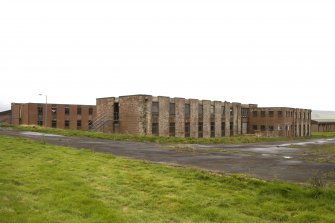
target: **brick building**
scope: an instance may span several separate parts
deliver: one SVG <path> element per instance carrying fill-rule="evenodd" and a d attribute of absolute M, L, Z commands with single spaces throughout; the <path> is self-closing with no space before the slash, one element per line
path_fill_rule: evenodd
<path fill-rule="evenodd" d="M 51 104 L 47 104 L 29 103 L 11 103 L 11 123 L 14 125 L 24 124 L 27 125 L 37 125 L 55 128 L 73 129 L 77 129 L 88 130 L 92 125 L 95 118 L 95 105 L 85 105 Z"/>
<path fill-rule="evenodd" d="M 335 120 L 325 120 L 319 119 L 321 120 L 312 120 L 312 132 L 335 132 Z"/>
<path fill-rule="evenodd" d="M 11 123 L 11 110 L 6 110 L 8 111 L 4 111 L 0 112 L 0 122 L 7 123 L 9 123 L 7 124 Z"/>
<path fill-rule="evenodd" d="M 156 97 L 149 95 L 132 95 L 118 97 L 98 98 L 96 103 L 97 115 L 94 124 L 94 129 L 98 131 L 109 132 L 116 132 L 132 134 L 152 135 L 202 138 L 229 136 L 248 134 L 257 134 L 271 136 L 309 136 L 311 128 L 311 110 L 306 109 L 286 108 L 260 108 L 253 104 L 246 104 L 228 102 L 178 98 L 172 98 L 160 96 Z"/>

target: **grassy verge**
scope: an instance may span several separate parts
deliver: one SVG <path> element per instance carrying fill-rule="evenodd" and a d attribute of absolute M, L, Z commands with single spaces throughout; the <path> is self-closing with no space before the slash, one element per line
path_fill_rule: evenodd
<path fill-rule="evenodd" d="M 304 155 L 304 158 L 309 161 L 314 161 L 322 163 L 335 163 L 335 144 L 325 144 L 321 145 L 304 145 L 306 146 L 294 145 L 290 147 L 295 148 L 301 148 Z"/>
<path fill-rule="evenodd" d="M 230 137 L 212 138 L 187 138 L 177 137 L 155 136 L 134 135 L 122 134 L 112 134 L 97 132 L 86 131 L 76 130 L 70 130 L 51 128 L 45 128 L 37 126 L 16 126 L 14 129 L 22 131 L 29 131 L 42 132 L 54 134 L 58 134 L 68 136 L 90 137 L 93 138 L 107 139 L 119 141 L 134 141 L 145 142 L 168 143 L 195 144 L 233 144 L 248 143 L 267 142 L 284 141 L 288 141 L 296 139 L 306 139 L 311 137 L 294 137 L 296 138 L 288 137 L 259 137 L 252 135 L 234 136 Z"/>
<path fill-rule="evenodd" d="M 238 175 L 221 175 L 188 168 L 181 168 L 119 158 L 104 154 L 98 154 L 88 151 L 55 146 L 39 143 L 25 139 L 0 136 L 0 222 L 4 223 L 11 222 L 71 222 L 196 222 L 327 222 L 333 222 L 335 215 L 335 187 L 316 188 L 277 182 L 267 182 Z"/>
<path fill-rule="evenodd" d="M 335 136 L 335 132 L 312 132 L 312 138 L 334 138 Z"/>

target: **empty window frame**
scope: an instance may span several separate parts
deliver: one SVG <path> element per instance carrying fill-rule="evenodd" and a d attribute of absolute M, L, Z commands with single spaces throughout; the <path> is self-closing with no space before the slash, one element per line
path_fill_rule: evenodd
<path fill-rule="evenodd" d="M 190 104 L 185 104 L 184 110 L 185 112 L 185 116 L 188 117 L 190 116 Z"/>
<path fill-rule="evenodd" d="M 152 123 L 152 135 L 159 135 L 159 124 L 157 123 Z"/>
<path fill-rule="evenodd" d="M 253 111 L 253 113 L 252 111 L 253 117 L 257 117 L 258 116 L 258 112 L 257 111 Z"/>
<path fill-rule="evenodd" d="M 70 121 L 69 120 L 65 120 L 64 122 L 64 126 L 65 128 L 69 128 L 70 124 Z"/>
<path fill-rule="evenodd" d="M 241 112 L 242 117 L 248 117 L 249 109 L 245 108 L 243 108 L 242 107 Z"/>
<path fill-rule="evenodd" d="M 222 122 L 221 125 L 221 135 L 222 137 L 225 136 L 225 122 Z"/>
<path fill-rule="evenodd" d="M 258 129 L 257 125 L 253 125 L 253 130 L 258 130 Z"/>
<path fill-rule="evenodd" d="M 152 102 L 152 113 L 154 114 L 158 114 L 159 110 L 159 103 L 157 102 Z"/>
<path fill-rule="evenodd" d="M 203 115 L 203 106 L 204 105 L 200 104 L 198 106 L 198 113 L 199 117 L 202 117 Z"/>
<path fill-rule="evenodd" d="M 77 108 L 77 114 L 80 115 L 81 115 L 82 111 L 82 109 L 80 105 L 78 105 Z"/>
<path fill-rule="evenodd" d="M 215 137 L 215 122 L 211 122 L 210 125 L 210 135 L 211 137 Z"/>
<path fill-rule="evenodd" d="M 56 120 L 52 120 L 52 125 L 51 126 L 52 128 L 56 128 L 57 126 L 57 121 Z"/>
<path fill-rule="evenodd" d="M 265 125 L 261 125 L 260 128 L 261 131 L 266 131 L 266 129 Z"/>
<path fill-rule="evenodd" d="M 225 106 L 221 106 L 221 114 L 224 115 L 225 113 Z"/>
<path fill-rule="evenodd" d="M 269 111 L 268 113 L 269 117 L 273 117 L 274 115 L 274 111 Z"/>
<path fill-rule="evenodd" d="M 82 121 L 81 120 L 77 120 L 77 129 L 81 129 L 82 125 Z"/>
<path fill-rule="evenodd" d="M 65 115 L 69 115 L 70 113 L 70 106 L 69 105 L 65 105 L 64 107 L 64 111 Z"/>
<path fill-rule="evenodd" d="M 210 114 L 213 115 L 215 114 L 215 107 L 216 106 L 212 105 L 210 107 Z"/>
<path fill-rule="evenodd" d="M 265 111 L 261 111 L 261 117 L 265 117 L 266 113 Z"/>
<path fill-rule="evenodd" d="M 283 112 L 282 111 L 278 111 L 278 117 L 282 117 L 283 116 Z"/>
<path fill-rule="evenodd" d="M 188 122 L 186 123 L 185 124 L 185 137 L 190 137 L 190 123 Z"/>
<path fill-rule="evenodd" d="M 203 122 L 199 122 L 198 125 L 198 138 L 202 138 L 203 136 Z"/>
<path fill-rule="evenodd" d="M 89 111 L 88 109 L 89 115 L 93 115 L 93 107 L 89 107 Z"/>
<path fill-rule="evenodd" d="M 93 121 L 91 120 L 89 120 L 88 123 L 88 128 L 91 129 L 92 129 L 93 125 Z"/>
<path fill-rule="evenodd" d="M 43 125 L 43 121 L 42 120 L 38 120 L 37 123 L 37 125 L 42 126 Z"/>
<path fill-rule="evenodd" d="M 38 105 L 37 110 L 37 114 L 39 115 L 43 115 L 43 106 L 42 105 Z"/>
<path fill-rule="evenodd" d="M 269 131 L 274 131 L 274 126 L 273 125 L 269 125 L 268 127 Z"/>
<path fill-rule="evenodd" d="M 171 115 L 175 115 L 175 103 L 170 103 L 169 106 L 169 114 Z"/>
<path fill-rule="evenodd" d="M 171 136 L 175 136 L 175 123 L 169 123 L 169 135 Z"/>

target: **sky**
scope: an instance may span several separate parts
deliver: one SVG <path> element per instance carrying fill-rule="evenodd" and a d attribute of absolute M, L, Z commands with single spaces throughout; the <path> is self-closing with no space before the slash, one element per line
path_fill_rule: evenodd
<path fill-rule="evenodd" d="M 155 1 L 139 0 L 105 1 L 66 0 L 48 1 L 25 1 L 1 0 L 0 6 L 0 111 L 10 108 L 10 102 L 31 102 L 42 103 L 46 98 L 37 94 L 47 95 L 49 103 L 80 104 L 95 104 L 96 98 L 135 94 L 145 94 L 258 104 L 267 107 L 295 107 L 319 110 L 335 110 L 334 94 L 335 72 L 335 1 L 288 0 L 276 1 L 243 0 L 227 1 L 189 1 L 183 0 Z"/>

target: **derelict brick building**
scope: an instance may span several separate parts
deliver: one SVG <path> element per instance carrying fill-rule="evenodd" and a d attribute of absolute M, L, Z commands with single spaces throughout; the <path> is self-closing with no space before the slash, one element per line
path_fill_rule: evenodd
<path fill-rule="evenodd" d="M 95 117 L 95 105 L 54 104 L 25 103 L 11 103 L 11 124 L 16 125 L 24 124 L 25 125 L 38 125 L 47 127 L 69 129 L 75 129 L 88 130 L 93 124 Z"/>
<path fill-rule="evenodd" d="M 253 104 L 241 104 L 241 103 L 178 98 L 172 98 L 160 96 L 156 97 L 149 95 L 131 95 L 118 97 L 98 98 L 96 103 L 97 115 L 93 127 L 96 131 L 111 132 L 116 132 L 132 134 L 169 136 L 202 138 L 231 136 L 249 134 L 258 134 L 270 136 L 309 136 L 311 129 L 311 110 L 306 109 L 286 108 L 260 108 Z"/>

